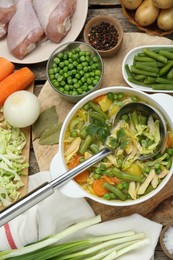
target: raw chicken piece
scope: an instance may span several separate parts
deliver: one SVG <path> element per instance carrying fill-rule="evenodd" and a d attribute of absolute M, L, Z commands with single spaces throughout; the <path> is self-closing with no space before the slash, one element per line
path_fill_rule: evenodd
<path fill-rule="evenodd" d="M 19 59 L 23 59 L 25 55 L 26 55 L 32 51 L 36 46 L 38 42 L 42 39 L 44 35 L 44 31 L 40 24 L 40 23 L 34 9 L 32 4 L 32 0 L 17 0 L 16 2 L 15 0 L 16 6 L 16 12 L 15 14 L 9 22 L 7 40 L 7 44 L 10 51 L 15 57 Z"/>
<path fill-rule="evenodd" d="M 8 28 L 8 24 L 10 20 L 14 14 L 16 10 L 16 8 L 14 4 L 14 1 L 12 0 L 0 0 L 0 38 L 2 38 L 7 32 Z"/>
<path fill-rule="evenodd" d="M 48 0 L 50 1 L 44 0 L 33 0 L 33 4 L 37 14 L 40 22 L 43 27 L 48 38 L 53 41 L 58 43 L 59 42 L 63 39 L 70 29 L 72 24 L 71 23 L 72 18 L 76 8 L 76 0 Z"/>

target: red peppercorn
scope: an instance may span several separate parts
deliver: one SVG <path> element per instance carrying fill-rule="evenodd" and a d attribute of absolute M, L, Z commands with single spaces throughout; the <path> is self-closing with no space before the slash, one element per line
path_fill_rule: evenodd
<path fill-rule="evenodd" d="M 119 36 L 117 31 L 115 27 L 109 23 L 107 22 L 101 22 L 101 23 L 97 25 L 92 27 L 88 35 L 88 38 L 90 43 L 95 49 L 100 50 L 108 50 L 114 47 L 118 42 L 118 38 Z"/>

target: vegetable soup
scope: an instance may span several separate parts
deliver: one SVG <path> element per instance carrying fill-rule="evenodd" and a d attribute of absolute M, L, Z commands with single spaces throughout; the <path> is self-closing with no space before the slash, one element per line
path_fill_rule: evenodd
<path fill-rule="evenodd" d="M 105 145 L 111 148 L 113 152 L 101 161 L 78 175 L 74 179 L 81 187 L 91 194 L 102 198 L 106 200 L 135 200 L 142 196 L 147 194 L 156 188 L 169 173 L 172 164 L 173 148 L 173 135 L 167 123 L 167 128 L 168 136 L 166 144 L 166 148 L 163 153 L 159 153 L 154 157 L 148 160 L 143 161 L 139 159 L 141 155 L 152 154 L 159 144 L 161 135 L 160 128 L 160 120 L 154 119 L 151 114 L 147 116 L 140 112 L 135 110 L 131 112 L 122 115 L 114 127 L 113 125 L 115 116 L 120 107 L 131 102 L 145 102 L 137 96 L 131 96 L 121 92 L 116 93 L 110 92 L 94 99 L 88 102 L 76 112 L 66 129 L 64 140 L 64 156 L 67 167 L 71 169 L 98 152 L 103 149 Z"/>

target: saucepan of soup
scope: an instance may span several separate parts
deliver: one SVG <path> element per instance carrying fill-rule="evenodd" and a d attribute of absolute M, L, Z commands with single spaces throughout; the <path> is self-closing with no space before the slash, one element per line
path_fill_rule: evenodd
<path fill-rule="evenodd" d="M 173 154 L 173 125 L 170 117 L 173 106 L 173 101 L 172 97 L 166 94 L 157 94 L 149 95 L 139 91 L 126 87 L 113 86 L 99 90 L 85 97 L 74 106 L 67 116 L 63 124 L 60 135 L 59 149 L 52 161 L 50 168 L 52 179 L 75 167 L 89 158 L 105 148 L 105 145 L 112 149 L 112 153 L 86 170 L 79 174 L 60 188 L 61 192 L 70 197 L 87 197 L 104 204 L 118 206 L 122 206 L 133 205 L 148 200 L 159 192 L 167 183 L 171 177 L 173 168 L 172 160 Z M 158 153 L 155 152 L 161 141 L 162 136 L 161 129 L 161 122 L 151 114 L 144 111 L 138 111 L 134 104 L 142 103 L 151 106 L 160 113 L 166 126 L 166 132 L 164 146 Z M 114 124 L 115 117 L 119 110 L 127 104 L 131 104 L 135 109 L 125 111 Z M 143 156 L 147 159 L 141 160 Z"/>

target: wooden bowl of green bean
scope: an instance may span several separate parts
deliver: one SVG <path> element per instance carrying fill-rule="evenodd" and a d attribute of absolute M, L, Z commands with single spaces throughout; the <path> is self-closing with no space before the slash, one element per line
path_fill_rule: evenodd
<path fill-rule="evenodd" d="M 123 61 L 122 66 L 122 70 L 123 76 L 128 85 L 134 88 L 142 91 L 151 92 L 162 92 L 173 93 L 173 46 L 169 45 L 159 45 L 155 46 L 151 45 L 147 45 L 143 46 L 137 47 L 128 52 Z"/>
<path fill-rule="evenodd" d="M 85 97 L 76 104 L 69 113 L 66 118 L 61 129 L 59 140 L 59 147 L 58 152 L 53 159 L 50 168 L 51 175 L 53 179 L 59 175 L 73 168 L 101 150 L 107 145 L 111 147 L 112 153 L 102 160 L 101 162 L 94 165 L 63 185 L 59 190 L 67 196 L 76 198 L 83 197 L 87 197 L 100 203 L 113 206 L 128 206 L 137 204 L 145 201 L 156 195 L 167 183 L 172 176 L 173 168 L 172 159 L 173 153 L 173 124 L 170 118 L 172 113 L 173 107 L 172 97 L 168 95 L 164 96 L 156 95 L 149 95 L 143 92 L 127 87 L 112 86 L 98 90 Z M 122 115 L 118 122 L 114 125 L 114 118 L 120 107 L 130 102 L 142 102 L 156 108 L 162 115 L 165 121 L 167 130 L 167 136 L 172 140 L 172 144 L 169 148 L 167 142 L 164 150 L 152 158 L 147 159 L 143 162 L 139 160 L 139 154 L 151 152 L 160 142 L 161 133 L 160 122 L 154 119 L 153 115 L 143 113 L 135 109 Z"/>

